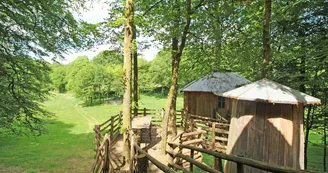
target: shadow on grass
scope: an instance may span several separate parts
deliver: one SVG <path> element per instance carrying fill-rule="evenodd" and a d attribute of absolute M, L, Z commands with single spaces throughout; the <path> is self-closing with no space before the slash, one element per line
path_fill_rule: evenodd
<path fill-rule="evenodd" d="M 68 124 L 55 120 L 49 120 L 46 125 L 48 131 L 46 134 L 39 136 L 20 136 L 2 133 L 0 131 L 0 170 L 6 172 L 62 172 L 90 172 L 93 161 L 94 153 L 93 133 L 90 132 L 86 129 L 80 128 L 78 124 Z M 71 165 L 80 165 L 77 167 Z"/>
<path fill-rule="evenodd" d="M 80 106 L 85 107 L 90 107 L 102 105 L 107 104 L 115 104 L 113 105 L 121 104 L 120 101 L 122 101 L 122 97 L 114 95 L 107 98 L 97 99 L 93 99 L 91 102 L 90 100 L 83 102 L 85 103 L 80 104 Z"/>
<path fill-rule="evenodd" d="M 151 97 L 154 97 L 158 99 L 163 99 L 167 98 L 167 94 L 169 93 L 166 92 L 144 92 L 140 93 L 140 94 Z"/>

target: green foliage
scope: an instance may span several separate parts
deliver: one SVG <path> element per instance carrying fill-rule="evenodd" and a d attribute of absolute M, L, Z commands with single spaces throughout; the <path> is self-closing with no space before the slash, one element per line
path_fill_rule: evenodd
<path fill-rule="evenodd" d="M 25 128 L 30 129 L 31 132 L 42 133 L 42 117 L 51 115 L 44 110 L 40 104 L 48 95 L 49 79 L 48 75 L 49 69 L 48 65 L 43 61 L 43 57 L 55 58 L 60 57 L 69 50 L 87 46 L 96 40 L 96 30 L 83 30 L 90 25 L 86 23 L 81 24 L 75 20 L 71 12 L 73 8 L 76 10 L 84 5 L 84 1 L 72 1 L 70 2 L 62 0 L 55 1 L 27 0 L 4 0 L 0 2 L 0 65 L 0 90 L 1 96 L 0 101 L 1 105 L 0 114 L 0 128 L 5 129 L 10 129 L 11 131 L 19 133 Z M 85 34 L 92 34 L 88 36 Z"/>
<path fill-rule="evenodd" d="M 95 64 L 104 65 L 122 65 L 123 63 L 123 58 L 122 54 L 117 51 L 113 50 L 106 50 L 99 53 L 99 54 L 95 56 L 92 60 Z"/>
<path fill-rule="evenodd" d="M 52 82 L 53 88 L 57 90 L 59 93 L 63 93 L 67 91 L 66 84 L 67 86 L 66 73 L 66 67 L 63 65 L 59 63 L 55 63 L 51 65 L 51 69 L 50 78 Z"/>

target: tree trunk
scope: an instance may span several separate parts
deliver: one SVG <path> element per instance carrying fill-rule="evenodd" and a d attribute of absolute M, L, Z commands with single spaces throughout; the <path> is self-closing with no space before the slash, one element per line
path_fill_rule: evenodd
<path fill-rule="evenodd" d="M 305 129 L 305 133 L 304 148 L 304 169 L 307 170 L 307 154 L 308 142 L 309 132 L 312 127 L 312 120 L 310 119 L 311 111 L 313 107 L 311 104 L 308 109 L 306 120 Z"/>
<path fill-rule="evenodd" d="M 132 41 L 133 30 L 132 25 L 133 27 L 133 12 L 134 4 L 133 0 L 127 0 L 126 2 L 125 17 L 125 25 L 124 46 L 124 61 L 123 70 L 124 74 L 123 79 L 123 87 L 124 91 L 123 100 L 123 123 L 122 127 L 123 133 L 123 155 L 125 164 L 128 164 L 130 160 L 130 150 L 129 131 L 131 128 L 131 87 L 132 65 L 132 45 L 133 39 Z"/>
<path fill-rule="evenodd" d="M 137 51 L 136 34 L 136 27 L 133 23 L 133 37 L 132 35 L 133 43 L 133 48 L 132 52 L 133 62 L 134 69 L 133 67 L 134 73 L 134 81 L 133 85 L 134 85 L 133 89 L 134 107 L 137 108 L 133 110 L 139 109 L 138 108 L 138 58 Z M 137 116 L 137 111 L 135 111 L 134 114 L 134 116 Z"/>
<path fill-rule="evenodd" d="M 326 172 L 327 168 L 326 170 L 326 148 L 327 150 L 326 137 L 327 135 L 326 134 L 327 118 L 327 110 L 326 112 L 327 106 L 327 100 L 328 96 L 327 89 L 325 91 L 325 100 L 324 111 L 325 109 L 324 114 L 324 133 L 323 140 L 324 146 L 323 161 L 324 172 Z"/>
<path fill-rule="evenodd" d="M 263 65 L 262 78 L 264 78 L 268 77 L 269 64 L 270 58 L 270 27 L 271 9 L 271 0 L 265 0 L 265 15 L 263 27 L 263 54 L 264 58 Z"/>
<path fill-rule="evenodd" d="M 180 46 L 178 39 L 174 36 L 172 40 L 172 69 L 171 86 L 169 91 L 168 98 L 162 125 L 163 130 L 162 131 L 162 144 L 161 148 L 162 150 L 162 154 L 165 154 L 166 150 L 166 148 L 168 134 L 170 139 L 175 136 L 176 136 L 176 126 L 175 122 L 176 116 L 175 112 L 176 104 L 177 87 L 178 75 L 179 65 L 184 47 L 186 42 L 187 34 L 189 30 L 191 20 L 190 15 L 191 17 L 191 0 L 187 0 L 187 6 L 186 25 L 185 23 L 184 29 L 181 36 L 181 41 Z M 170 128 L 168 128 L 168 122 L 170 118 Z M 175 3 L 179 4 L 179 0 Z M 177 10 L 180 10 L 178 6 Z M 170 131 L 167 130 L 169 129 Z"/>

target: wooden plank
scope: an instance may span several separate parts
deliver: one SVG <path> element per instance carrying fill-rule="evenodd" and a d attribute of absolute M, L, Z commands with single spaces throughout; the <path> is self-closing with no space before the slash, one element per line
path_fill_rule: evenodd
<path fill-rule="evenodd" d="M 203 139 L 193 139 L 195 140 L 191 140 L 183 142 L 182 144 L 186 145 L 195 144 L 203 142 Z"/>
<path fill-rule="evenodd" d="M 223 137 L 215 136 L 215 140 L 220 141 L 228 142 L 226 141 L 228 141 L 228 137 Z"/>
<path fill-rule="evenodd" d="M 169 163 L 169 166 L 173 167 L 179 170 L 183 171 L 183 173 L 193 173 L 183 167 L 178 165 L 174 163 Z"/>
<path fill-rule="evenodd" d="M 150 161 L 161 170 L 167 173 L 175 173 L 175 171 L 174 171 L 170 168 L 162 163 L 151 156 L 146 152 L 139 147 L 139 146 L 135 144 L 134 146 L 139 153 L 140 151 L 140 153 L 145 155 L 145 157 L 147 157 L 149 161 Z"/>
<path fill-rule="evenodd" d="M 205 171 L 207 171 L 211 173 L 220 173 L 220 172 L 208 166 L 197 161 L 196 161 L 188 156 L 184 155 L 180 153 L 177 153 L 171 150 L 166 151 L 175 157 L 178 157 L 183 159 L 191 163 L 196 166 Z"/>

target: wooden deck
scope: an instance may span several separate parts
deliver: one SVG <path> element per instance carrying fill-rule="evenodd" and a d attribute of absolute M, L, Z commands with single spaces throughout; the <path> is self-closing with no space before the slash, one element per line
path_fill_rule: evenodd
<path fill-rule="evenodd" d="M 151 141 L 150 139 L 148 131 L 143 131 L 141 137 L 141 148 L 146 151 L 153 157 L 165 165 L 168 165 L 167 156 L 161 154 L 161 143 L 160 145 L 161 137 L 161 127 L 157 125 L 153 125 L 151 129 Z M 127 168 L 122 167 L 123 163 L 123 155 L 122 157 L 123 150 L 123 146 L 122 135 L 119 135 L 116 139 L 112 144 L 113 144 L 110 148 L 110 163 L 113 167 L 116 173 L 117 172 L 125 172 L 129 169 Z M 157 168 L 159 167 L 157 167 L 150 162 L 149 163 L 149 172 L 157 173 L 161 173 L 162 171 Z M 194 159 L 201 162 L 202 157 L 199 155 Z M 186 155 L 189 155 L 190 151 L 184 150 L 181 152 Z M 189 166 L 188 164 L 184 163 L 184 166 Z M 178 139 L 176 142 L 179 143 Z"/>
<path fill-rule="evenodd" d="M 148 131 L 146 132 L 142 132 L 141 139 L 141 146 L 143 150 L 148 151 L 149 154 L 157 159 L 164 164 L 167 165 L 167 162 L 166 157 L 161 155 L 160 152 L 160 144 L 161 138 L 160 136 L 161 132 L 161 128 L 158 126 L 154 125 L 151 129 L 151 141 L 150 139 Z M 122 135 L 119 135 L 116 139 L 112 144 L 113 144 L 110 148 L 110 164 L 112 165 L 116 172 L 120 171 L 121 172 L 126 172 L 123 170 L 127 169 L 122 167 L 123 163 L 123 155 L 122 157 L 123 149 L 123 143 L 122 139 L 123 139 Z M 158 168 L 150 163 L 149 164 L 149 171 L 154 173 L 161 172 Z"/>

